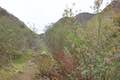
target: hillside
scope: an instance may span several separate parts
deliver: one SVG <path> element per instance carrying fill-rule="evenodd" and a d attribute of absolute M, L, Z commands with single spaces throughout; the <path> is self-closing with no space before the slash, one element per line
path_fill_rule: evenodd
<path fill-rule="evenodd" d="M 61 69 L 61 72 L 57 74 L 56 72 L 57 77 L 61 80 L 107 80 L 119 80 L 120 78 L 120 71 L 118 71 L 120 66 L 119 62 L 120 60 L 120 10 L 119 6 L 120 4 L 119 0 L 115 0 L 112 2 L 102 11 L 101 12 L 94 15 L 87 13 L 81 13 L 77 15 L 78 24 L 74 23 L 76 22 L 76 18 L 72 17 L 67 17 L 62 18 L 54 24 L 49 26 L 49 27 L 45 34 L 45 39 L 48 49 L 52 54 L 54 58 L 58 63 L 55 65 L 62 65 L 56 70 L 60 71 Z M 82 27 L 82 25 L 77 25 L 80 23 L 84 23 L 84 26 L 86 27 Z M 52 74 L 50 73 L 49 73 L 50 75 Z M 112 8 L 111 6 L 112 4 Z"/>
<path fill-rule="evenodd" d="M 36 46 L 37 41 L 36 43 L 37 34 L 36 34 L 29 29 L 23 22 L 13 15 L 7 12 L 5 9 L 1 8 L 0 9 L 0 66 L 3 66 L 3 64 L 7 64 L 8 63 L 12 60 L 17 59 L 19 57 L 21 56 L 19 55 L 26 54 L 28 50 L 31 50 L 37 47 Z"/>
<path fill-rule="evenodd" d="M 27 65 L 32 63 L 27 63 L 33 59 L 33 55 L 34 55 L 40 51 L 41 49 L 40 50 L 41 45 L 40 44 L 42 43 L 40 39 L 39 35 L 38 35 L 30 30 L 23 22 L 13 15 L 8 12 L 4 9 L 0 7 L 0 80 L 13 80 L 14 76 L 16 75 L 24 69 L 24 66 L 29 66 Z"/>

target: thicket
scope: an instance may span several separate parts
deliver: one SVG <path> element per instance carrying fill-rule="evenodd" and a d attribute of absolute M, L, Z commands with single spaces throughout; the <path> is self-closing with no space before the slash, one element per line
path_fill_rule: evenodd
<path fill-rule="evenodd" d="M 96 12 L 97 12 L 96 16 L 92 18 L 92 20 L 87 23 L 86 27 L 80 27 L 80 25 L 76 23 L 74 17 L 70 16 L 64 16 L 63 18 L 53 25 L 49 26 L 51 27 L 47 29 L 45 36 L 46 45 L 48 46 L 48 50 L 52 53 L 54 59 L 57 60 L 58 63 L 57 64 L 62 66 L 59 69 L 63 70 L 61 75 L 64 76 L 63 80 L 77 80 L 75 79 L 82 80 L 119 80 L 120 78 L 120 63 L 119 65 L 120 57 L 120 40 L 119 21 L 119 16 L 115 17 L 111 16 L 113 18 L 106 18 L 103 13 L 99 13 L 99 8 L 102 2 L 96 2 L 95 4 Z M 63 59 L 58 59 L 59 57 L 62 57 L 62 58 Z M 63 57 L 61 56 L 70 56 L 68 57 Z M 67 60 L 67 61 L 65 64 L 64 61 Z M 68 67 L 67 65 L 72 65 Z M 55 56 L 58 55 L 57 57 Z"/>

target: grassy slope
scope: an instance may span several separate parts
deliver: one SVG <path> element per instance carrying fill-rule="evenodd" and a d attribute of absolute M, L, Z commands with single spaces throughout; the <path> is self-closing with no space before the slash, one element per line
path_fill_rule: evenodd
<path fill-rule="evenodd" d="M 3 8 L 2 10 L 4 11 L 0 11 L 0 80 L 10 80 L 11 77 L 15 74 L 23 69 L 24 65 L 26 65 L 26 62 L 30 60 L 32 57 L 33 50 L 31 49 L 37 44 L 39 44 L 34 42 L 37 41 L 37 39 L 38 39 L 36 34 L 31 31 L 31 30 L 26 27 L 26 25 L 17 18 L 10 14 L 6 11 Z M 36 40 L 33 39 L 36 38 Z"/>

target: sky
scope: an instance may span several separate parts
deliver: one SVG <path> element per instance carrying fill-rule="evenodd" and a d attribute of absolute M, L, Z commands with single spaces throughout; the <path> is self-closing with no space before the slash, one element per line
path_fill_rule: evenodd
<path fill-rule="evenodd" d="M 43 33 L 45 29 L 45 26 L 47 26 L 51 24 L 51 23 L 55 23 L 57 21 L 61 18 L 64 11 L 64 9 L 69 8 L 71 8 L 72 7 L 73 9 L 79 11 L 76 13 L 75 14 L 82 12 L 88 12 L 92 13 L 94 12 L 93 9 L 90 8 L 94 6 L 94 0 L 0 0 L 0 6 L 4 8 L 9 12 L 17 17 L 21 20 L 27 25 L 28 25 L 28 27 L 34 30 L 38 33 Z M 110 3 L 110 0 L 104 0 L 102 7 L 102 10 L 109 1 Z M 72 6 L 72 4 L 75 3 L 75 6 Z"/>

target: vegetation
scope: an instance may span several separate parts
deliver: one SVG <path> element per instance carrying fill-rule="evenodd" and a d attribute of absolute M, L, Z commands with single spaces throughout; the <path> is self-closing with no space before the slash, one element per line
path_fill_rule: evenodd
<path fill-rule="evenodd" d="M 75 21 L 74 17 L 70 16 L 66 16 L 50 27 L 46 32 L 45 40 L 47 40 L 46 43 L 50 52 L 53 54 L 54 58 L 54 59 L 58 61 L 58 64 L 62 65 L 60 68 L 62 71 L 63 80 L 77 80 L 75 79 L 82 80 L 118 80 L 120 79 L 119 74 L 120 76 L 120 72 L 118 71 L 120 66 L 119 62 L 120 56 L 119 58 L 120 52 L 119 48 L 120 46 L 119 41 L 120 37 L 119 28 L 119 16 L 116 16 L 117 14 L 115 14 L 111 16 L 109 16 L 114 18 L 106 18 L 107 11 L 106 13 L 98 13 L 101 2 L 96 2 L 96 7 L 97 13 L 87 24 L 85 28 L 79 26 Z M 64 56 L 66 57 L 61 58 L 59 57 Z M 72 13 L 68 13 L 67 15 L 71 14 Z M 69 67 L 66 66 L 69 65 Z M 115 17 L 112 16 L 114 16 L 115 15 Z M 66 56 L 67 54 L 67 58 Z"/>
<path fill-rule="evenodd" d="M 10 15 L 10 14 L 5 15 L 6 11 L 2 10 L 4 11 L 0 14 L 0 69 L 0 80 L 13 80 L 13 77 L 20 74 L 23 74 L 25 66 L 27 65 L 27 67 L 31 67 L 35 66 L 36 71 L 33 75 L 33 80 L 87 80 L 119 80 L 120 78 L 120 18 L 118 6 L 113 9 L 110 5 L 113 3 L 107 6 L 107 10 L 105 9 L 101 12 L 100 13 L 100 8 L 102 1 L 103 0 L 96 0 L 95 3 L 95 10 L 96 14 L 89 19 L 91 20 L 84 20 L 85 24 L 79 23 L 73 15 L 72 9 L 65 9 L 65 11 L 62 18 L 57 22 L 51 25 L 49 25 L 44 34 L 39 35 L 39 36 L 31 31 L 17 19 L 15 23 L 16 18 L 12 16 L 12 21 Z M 120 2 L 116 2 L 119 3 L 120 5 Z M 28 75 L 31 76 L 31 74 Z M 34 68 L 29 68 L 32 69 Z"/>
<path fill-rule="evenodd" d="M 38 45 L 40 41 L 39 40 L 39 36 L 37 35 L 28 28 L 27 29 L 26 25 L 17 18 L 10 14 L 5 10 L 2 8 L 0 8 L 0 80 L 10 80 L 11 77 L 15 74 L 21 71 L 22 71 L 23 67 L 24 67 L 25 63 L 29 61 L 33 55 L 32 53 L 35 53 L 35 49 L 37 53 L 38 49 L 38 48 L 40 48 L 40 46 Z"/>

